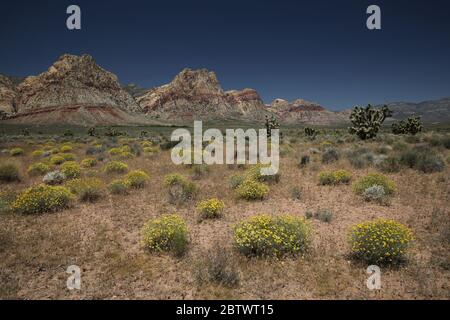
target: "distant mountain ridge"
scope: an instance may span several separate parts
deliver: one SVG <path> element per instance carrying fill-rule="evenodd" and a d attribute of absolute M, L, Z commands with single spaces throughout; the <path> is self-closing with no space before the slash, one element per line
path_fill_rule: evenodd
<path fill-rule="evenodd" d="M 96 125 L 173 124 L 190 122 L 194 120 L 238 120 L 262 123 L 267 116 L 274 116 L 282 124 L 297 125 L 332 125 L 348 123 L 351 110 L 329 111 L 318 103 L 299 99 L 290 102 L 280 98 L 267 105 L 262 100 L 258 92 L 250 88 L 239 90 L 223 91 L 215 72 L 205 69 L 184 69 L 169 83 L 158 87 L 147 89 L 134 84 L 121 86 L 116 75 L 99 67 L 90 55 L 77 56 L 66 54 L 60 57 L 46 72 L 23 79 L 9 76 L 0 75 L 0 118 L 10 123 L 50 124 L 65 123 L 85 126 Z M 424 123 L 450 123 L 450 98 L 444 98 L 439 100 L 416 103 L 401 102 L 389 103 L 389 107 L 394 113 L 390 121 L 400 120 L 412 115 L 420 115 Z"/>

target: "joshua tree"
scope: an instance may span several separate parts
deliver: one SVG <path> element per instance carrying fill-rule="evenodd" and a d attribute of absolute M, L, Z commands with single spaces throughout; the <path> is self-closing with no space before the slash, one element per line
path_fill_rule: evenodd
<path fill-rule="evenodd" d="M 414 135 L 421 131 L 422 131 L 423 127 L 421 122 L 420 120 L 420 116 L 413 116 L 406 119 L 393 124 L 392 125 L 392 132 L 395 134 L 409 134 Z"/>
<path fill-rule="evenodd" d="M 318 133 L 315 129 L 308 127 L 307 127 L 304 129 L 306 136 L 311 137 L 315 137 Z"/>
<path fill-rule="evenodd" d="M 266 117 L 265 124 L 267 132 L 267 136 L 270 137 L 273 129 L 279 129 L 279 124 L 274 116 L 271 116 L 270 119 L 267 115 Z"/>
<path fill-rule="evenodd" d="M 350 119 L 352 123 L 352 127 L 349 128 L 349 132 L 352 134 L 356 134 L 360 139 L 364 140 L 374 138 L 377 134 L 379 130 L 385 119 L 392 116 L 392 112 L 386 105 L 379 109 L 374 109 L 370 104 L 366 107 L 355 107 L 350 115 Z"/>
<path fill-rule="evenodd" d="M 96 128 L 94 127 L 92 127 L 88 129 L 88 135 L 92 137 L 96 135 Z"/>

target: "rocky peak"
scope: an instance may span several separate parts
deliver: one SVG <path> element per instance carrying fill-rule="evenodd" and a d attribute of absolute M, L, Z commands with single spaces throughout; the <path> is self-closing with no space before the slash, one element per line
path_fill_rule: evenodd
<path fill-rule="evenodd" d="M 65 54 L 58 59 L 47 71 L 39 75 L 26 78 L 18 87 L 18 96 L 17 107 L 19 112 L 28 112 L 47 107 L 82 106 L 99 107 L 103 106 L 112 107 L 117 107 L 125 111 L 139 111 L 139 107 L 130 94 L 123 90 L 120 85 L 116 76 L 97 65 L 91 55 L 86 55 L 78 56 Z"/>
<path fill-rule="evenodd" d="M 215 73 L 206 69 L 193 70 L 188 68 L 186 68 L 177 75 L 174 79 L 171 84 L 173 89 L 181 93 L 198 94 L 222 94 L 223 92 Z"/>
<path fill-rule="evenodd" d="M 15 105 L 14 101 L 17 95 L 16 88 L 15 84 L 11 78 L 11 77 L 0 75 L 0 120 L 10 115 L 15 112 Z"/>

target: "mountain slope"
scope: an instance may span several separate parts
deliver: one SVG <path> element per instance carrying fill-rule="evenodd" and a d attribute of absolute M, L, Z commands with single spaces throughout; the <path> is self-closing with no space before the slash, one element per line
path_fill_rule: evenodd
<path fill-rule="evenodd" d="M 15 112 L 8 121 L 23 123 L 67 123 L 83 125 L 100 124 L 123 124 L 141 122 L 141 118 L 135 114 L 142 110 L 131 95 L 122 89 L 115 75 L 99 67 L 91 56 L 87 55 L 80 56 L 68 55 L 63 55 L 45 72 L 37 76 L 31 76 L 27 78 L 18 85 L 16 91 L 16 96 L 14 100 Z"/>

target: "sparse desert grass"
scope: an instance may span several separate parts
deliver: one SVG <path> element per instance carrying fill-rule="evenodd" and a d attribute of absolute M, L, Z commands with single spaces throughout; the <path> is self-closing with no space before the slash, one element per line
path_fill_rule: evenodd
<path fill-rule="evenodd" d="M 133 157 L 123 160 L 129 171 L 144 170 L 151 178 L 144 189 L 130 189 L 125 183 L 126 172 L 113 174 L 104 171 L 104 166 L 115 159 L 106 150 L 122 146 L 117 139 L 106 137 L 92 138 L 75 133 L 75 137 L 41 136 L 18 137 L 0 136 L 1 149 L 9 152 L 0 153 L 0 166 L 13 161 L 22 180 L 0 184 L 0 278 L 0 297 L 20 299 L 109 299 L 113 298 L 152 299 L 414 299 L 448 299 L 450 234 L 448 220 L 448 164 L 439 171 L 425 173 L 417 167 L 410 168 L 402 163 L 399 171 L 385 171 L 378 164 L 381 155 L 400 159 L 403 151 L 416 150 L 415 142 L 406 144 L 401 137 L 384 134 L 374 141 L 361 142 L 344 133 L 336 136 L 324 128 L 313 140 L 305 138 L 302 129 L 291 129 L 285 138 L 291 145 L 281 158 L 279 183 L 270 185 L 269 196 L 262 201 L 244 201 L 236 198 L 236 191 L 230 187 L 230 177 L 237 176 L 235 185 L 241 185 L 252 166 L 210 166 L 207 174 L 192 182 L 194 166 L 175 166 L 170 159 L 170 150 L 161 150 L 151 156 L 143 152 L 140 157 L 132 150 L 135 143 L 144 148 L 139 138 L 127 138 Z M 82 169 L 81 179 L 89 175 L 101 180 L 108 189 L 119 180 L 119 194 L 104 193 L 94 203 L 74 201 L 56 213 L 17 214 L 10 209 L 20 193 L 41 182 L 42 177 L 26 175 L 28 167 L 38 161 L 50 165 L 50 157 L 60 153 L 60 147 L 69 142 L 73 148 L 71 152 L 76 159 L 85 159 L 89 149 L 96 148 L 93 157 L 100 163 L 96 166 Z M 234 247 L 233 227 L 261 212 L 276 216 L 288 213 L 300 219 L 311 211 L 313 219 L 307 220 L 312 227 L 310 251 L 301 259 L 288 253 L 284 259 L 249 258 Z M 350 259 L 351 247 L 347 239 L 352 226 L 380 218 L 397 221 L 412 230 L 416 239 L 407 250 L 402 264 L 394 267 L 382 266 L 383 283 L 390 283 L 375 293 L 365 287 L 367 262 L 362 259 Z M 177 212 L 188 228 L 189 249 L 182 257 L 146 249 L 141 245 L 143 225 L 168 212 Z M 390 206 L 379 206 L 376 200 L 362 201 L 367 194 L 356 195 L 351 185 L 343 184 L 338 187 L 323 187 L 318 184 L 318 174 L 323 171 L 336 171 L 347 170 L 356 182 L 371 173 L 382 171 L 396 186 L 395 194 L 389 195 Z M 168 202 L 165 176 L 176 174 L 195 186 L 199 200 L 216 198 L 226 203 L 226 212 L 221 218 L 198 223 L 197 201 Z M 446 134 L 427 131 L 420 139 L 430 152 L 445 160 L 450 157 L 449 151 L 441 141 Z M 83 282 L 90 287 L 78 292 L 69 292 L 65 286 L 67 265 L 75 264 L 83 267 Z M 350 162 L 346 152 L 363 148 L 363 154 L 373 154 L 373 161 L 357 169 Z M 321 163 L 323 151 L 331 146 L 322 141 L 329 141 L 343 158 L 333 162 Z M 34 158 L 32 152 L 37 149 L 56 152 L 47 158 Z M 18 146 L 24 150 L 23 156 L 11 158 L 9 150 Z M 299 169 L 299 155 L 307 155 L 311 158 L 308 164 Z M 314 215 L 323 211 L 332 212 L 330 224 L 327 214 Z M 166 142 L 156 134 L 151 140 Z M 216 255 L 215 243 L 220 243 L 220 253 Z M 239 283 L 232 285 L 237 276 Z M 173 129 L 163 129 L 170 134 Z M 430 142 L 431 135 L 437 142 Z M 158 141 L 151 146 L 158 147 Z"/>

